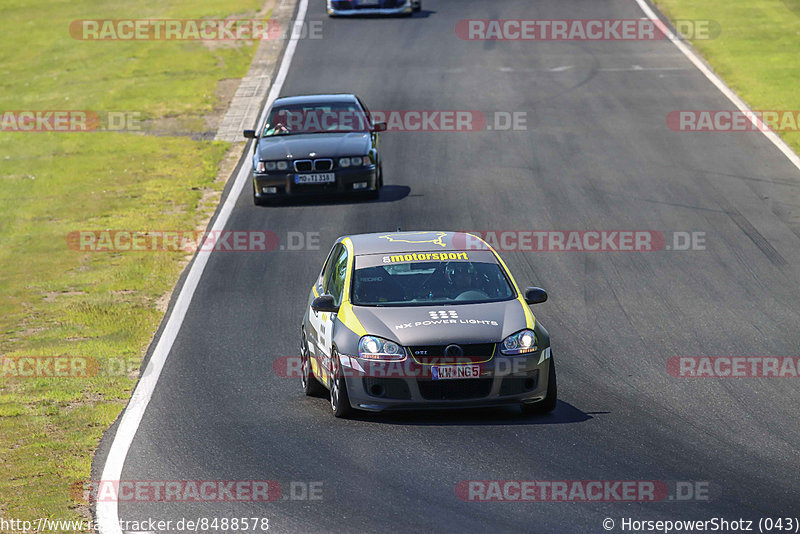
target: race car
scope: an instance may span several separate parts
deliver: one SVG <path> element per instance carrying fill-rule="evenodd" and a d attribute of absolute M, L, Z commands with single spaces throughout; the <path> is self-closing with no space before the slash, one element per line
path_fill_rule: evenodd
<path fill-rule="evenodd" d="M 389 15 L 400 14 L 409 16 L 416 12 L 421 11 L 421 0 L 327 0 L 327 11 L 330 16 L 363 15 L 369 14 L 384 15 Z"/>
<path fill-rule="evenodd" d="M 543 413 L 554 410 L 557 398 L 556 372 L 548 332 L 533 316 L 529 305 L 547 301 L 547 292 L 535 286 L 521 291 L 500 256 L 483 239 L 468 233 L 439 231 L 397 232 L 342 236 L 335 242 L 310 292 L 301 327 L 301 371 L 303 392 L 310 396 L 327 396 L 335 417 L 346 417 L 354 410 L 372 411 L 520 405 L 524 414 Z"/>
<path fill-rule="evenodd" d="M 319 196 L 327 197 L 336 194 L 361 194 L 373 199 L 379 197 L 383 179 L 378 133 L 386 130 L 386 123 L 373 122 L 371 114 L 360 98 L 352 94 L 319 94 L 278 98 L 274 101 L 260 130 L 243 130 L 244 138 L 255 138 L 252 159 L 253 200 L 256 205 L 262 205 L 281 198 Z"/>

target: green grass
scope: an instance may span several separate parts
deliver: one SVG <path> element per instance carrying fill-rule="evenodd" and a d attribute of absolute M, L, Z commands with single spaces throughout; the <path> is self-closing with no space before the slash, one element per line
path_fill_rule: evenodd
<path fill-rule="evenodd" d="M 208 218 L 223 183 L 214 180 L 229 144 L 199 140 L 204 127 L 203 116 L 215 110 L 218 81 L 245 75 L 256 47 L 251 42 L 210 46 L 200 42 L 135 41 L 81 42 L 69 36 L 69 22 L 83 18 L 198 18 L 251 17 L 261 8 L 262 0 L 205 0 L 199 3 L 170 0 L 54 0 L 5 0 L 0 7 L 0 30 L 5 44 L 0 50 L 0 110 L 79 110 L 135 112 L 154 125 L 163 119 L 179 120 L 187 136 L 155 136 L 140 132 L 32 133 L 0 132 L 0 356 L 78 356 L 96 359 L 104 370 L 113 364 L 114 371 L 87 378 L 28 378 L 0 376 L 0 518 L 30 520 L 44 516 L 59 519 L 86 517 L 86 504 L 71 499 L 70 484 L 90 478 L 91 457 L 103 433 L 117 417 L 134 387 L 140 361 L 164 313 L 158 302 L 171 291 L 187 259 L 177 252 L 109 253 L 78 252 L 67 247 L 66 235 L 73 230 L 192 230 Z"/>
<path fill-rule="evenodd" d="M 753 110 L 800 110 L 800 0 L 751 0 L 735 2 L 728 0 L 654 0 L 659 7 L 671 20 L 712 20 L 718 22 L 722 31 L 716 39 L 693 40 L 692 44 L 720 76 Z M 795 152 L 800 153 L 800 132 L 778 132 Z"/>

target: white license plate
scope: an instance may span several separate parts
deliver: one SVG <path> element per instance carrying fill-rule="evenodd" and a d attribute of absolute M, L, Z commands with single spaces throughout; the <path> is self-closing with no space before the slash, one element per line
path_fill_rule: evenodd
<path fill-rule="evenodd" d="M 434 380 L 447 379 L 479 378 L 481 373 L 481 369 L 479 365 L 440 365 L 440 366 L 431 366 L 432 377 Z"/>
<path fill-rule="evenodd" d="M 331 183 L 335 182 L 335 173 L 313 173 L 311 174 L 300 174 L 296 175 L 295 180 L 296 184 L 308 184 Z"/>

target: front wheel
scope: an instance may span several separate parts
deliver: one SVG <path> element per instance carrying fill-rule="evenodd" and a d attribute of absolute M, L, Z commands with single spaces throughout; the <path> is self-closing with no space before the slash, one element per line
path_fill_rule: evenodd
<path fill-rule="evenodd" d="M 347 418 L 352 412 L 352 408 L 350 404 L 346 386 L 346 382 L 342 372 L 338 354 L 334 351 L 332 354 L 332 367 L 330 389 L 330 402 L 334 416 L 338 418 Z"/>
<path fill-rule="evenodd" d="M 420 12 L 422 8 L 421 5 L 422 5 L 422 1 L 420 0 L 414 1 L 412 0 L 413 11 L 416 12 Z"/>
<path fill-rule="evenodd" d="M 537 415 L 551 412 L 555 409 L 557 402 L 557 382 L 555 365 L 551 349 L 551 352 L 548 379 L 548 384 L 546 396 L 543 400 L 533 404 L 522 404 L 521 408 L 524 415 Z"/>

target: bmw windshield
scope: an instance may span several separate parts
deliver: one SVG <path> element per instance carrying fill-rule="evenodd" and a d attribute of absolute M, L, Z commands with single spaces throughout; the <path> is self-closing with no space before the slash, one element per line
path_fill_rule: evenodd
<path fill-rule="evenodd" d="M 326 132 L 369 132 L 369 123 L 368 118 L 364 111 L 355 103 L 311 103 L 309 104 L 280 106 L 273 108 L 269 115 L 262 134 L 263 137 L 303 134 Z"/>
<path fill-rule="evenodd" d="M 465 252 L 449 253 L 423 253 L 388 255 L 369 255 L 356 257 L 352 293 L 352 303 L 361 306 L 420 306 L 454 304 L 468 304 L 503 301 L 515 298 L 515 292 L 503 270 L 494 260 L 493 254 L 487 252 L 469 253 Z M 427 261 L 413 261 L 417 259 Z"/>

